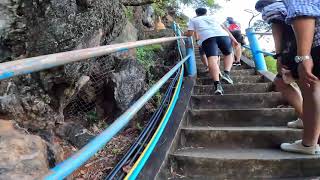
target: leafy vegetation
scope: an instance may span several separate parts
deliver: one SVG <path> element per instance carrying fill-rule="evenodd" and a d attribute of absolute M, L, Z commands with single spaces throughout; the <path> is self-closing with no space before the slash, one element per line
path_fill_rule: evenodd
<path fill-rule="evenodd" d="M 162 46 L 160 45 L 152 45 L 148 46 L 137 48 L 137 56 L 138 62 L 139 62 L 143 65 L 146 70 L 150 69 L 151 66 L 154 65 L 155 60 L 156 56 L 156 53 L 161 51 L 162 50 Z"/>
<path fill-rule="evenodd" d="M 271 25 L 262 20 L 259 20 L 255 21 L 252 27 L 257 32 L 270 32 L 271 30 Z"/>
<path fill-rule="evenodd" d="M 159 52 L 164 48 L 160 45 L 152 45 L 148 46 L 137 48 L 137 58 L 138 62 L 142 64 L 142 65 L 146 71 L 148 79 L 148 83 L 150 86 L 156 83 L 159 79 L 157 79 L 157 77 L 152 71 L 152 67 L 156 65 L 157 59 L 157 53 L 161 53 Z M 162 97 L 162 96 L 160 92 L 159 92 L 154 95 L 153 100 L 155 101 L 156 105 L 160 105 Z"/>
<path fill-rule="evenodd" d="M 268 71 L 273 72 L 271 73 L 277 74 L 277 63 L 275 59 L 271 56 L 267 56 L 266 58 L 265 56 L 265 59 Z"/>
<path fill-rule="evenodd" d="M 203 7 L 214 8 L 216 7 L 215 0 L 180 0 L 180 2 L 186 5 L 190 5 L 196 7 Z"/>
<path fill-rule="evenodd" d="M 125 11 L 126 16 L 129 21 L 132 22 L 134 21 L 134 16 L 133 7 L 131 6 L 126 6 Z"/>
<path fill-rule="evenodd" d="M 277 74 L 277 63 L 275 59 L 271 56 L 266 56 L 265 59 L 266 64 L 268 71 L 273 72 L 271 73 Z M 246 49 L 246 50 L 243 51 L 243 55 L 249 58 L 250 59 L 254 58 L 252 56 L 252 55 L 251 51 Z"/>
<path fill-rule="evenodd" d="M 98 116 L 96 110 L 91 110 L 93 111 L 89 111 L 86 115 L 86 117 L 87 121 L 91 124 L 96 123 L 99 121 Z"/>

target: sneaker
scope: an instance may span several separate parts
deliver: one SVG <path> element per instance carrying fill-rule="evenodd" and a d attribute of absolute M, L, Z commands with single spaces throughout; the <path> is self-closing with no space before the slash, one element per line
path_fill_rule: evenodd
<path fill-rule="evenodd" d="M 214 94 L 217 95 L 223 95 L 224 91 L 221 84 L 217 84 Z"/>
<path fill-rule="evenodd" d="M 298 140 L 293 143 L 282 143 L 281 145 L 281 149 L 284 151 L 298 153 L 313 155 L 315 155 L 320 154 L 320 146 L 317 144 L 313 146 L 309 147 L 305 147 L 302 143 L 302 140 Z"/>
<path fill-rule="evenodd" d="M 233 62 L 233 66 L 241 66 L 241 62 Z"/>
<path fill-rule="evenodd" d="M 230 77 L 230 75 L 223 72 L 221 72 L 221 79 L 228 83 L 229 84 L 233 84 L 233 81 Z"/>
<path fill-rule="evenodd" d="M 303 122 L 299 117 L 297 120 L 289 122 L 287 124 L 288 127 L 291 128 L 303 129 Z"/>

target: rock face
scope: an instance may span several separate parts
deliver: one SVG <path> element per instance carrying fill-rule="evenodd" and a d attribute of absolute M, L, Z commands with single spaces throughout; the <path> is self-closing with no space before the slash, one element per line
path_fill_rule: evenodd
<path fill-rule="evenodd" d="M 28 57 L 96 46 L 107 44 L 116 38 L 122 32 L 126 22 L 122 4 L 116 0 L 98 0 L 94 1 L 90 0 L 46 0 L 42 1 L 34 0 L 5 0 L 0 2 L 0 62 L 13 60 L 19 57 Z M 64 109 L 81 90 L 93 81 L 90 76 L 93 71 L 96 75 L 103 71 L 97 72 L 97 66 L 101 65 L 100 58 L 96 58 L 89 61 L 84 61 L 70 64 L 60 67 L 25 76 L 15 78 L 5 81 L 0 81 L 0 114 L 10 116 L 18 121 L 26 127 L 34 130 L 43 129 L 52 129 L 56 123 L 62 123 L 64 119 Z M 111 57 L 105 57 L 104 60 L 108 61 Z M 89 95 L 95 94 L 95 89 L 90 88 L 94 91 Z M 89 100 L 94 101 L 94 95 Z"/>
<path fill-rule="evenodd" d="M 145 71 L 143 68 L 136 60 L 130 59 L 131 60 L 121 61 L 119 65 L 117 72 L 113 73 L 111 78 L 114 85 L 114 95 L 116 103 L 118 108 L 122 111 L 126 110 L 133 102 L 138 96 L 139 98 L 141 94 L 144 89 L 145 85 L 146 75 Z"/>
<path fill-rule="evenodd" d="M 1 12 L 5 12 L 0 16 L 3 20 L 0 27 L 0 35 L 4 49 L 1 49 L 2 53 L 0 59 L 9 59 L 17 57 L 21 55 L 33 56 L 51 53 L 96 46 L 109 42 L 121 33 L 125 20 L 122 5 L 118 0 L 98 0 L 94 1 L 88 0 L 68 0 L 64 1 L 58 0 L 46 0 L 42 1 L 32 0 L 21 0 L 13 1 L 5 0 L 0 2 Z"/>
<path fill-rule="evenodd" d="M 79 149 L 86 145 L 94 136 L 84 127 L 82 125 L 75 123 L 66 123 L 60 128 L 59 128 L 58 132 L 57 132 L 59 136 L 64 137 L 65 137 L 65 140 L 67 140 Z"/>
<path fill-rule="evenodd" d="M 1 171 L 0 175 L 0 179 L 11 180 L 22 179 L 27 180 L 31 180 L 39 178 L 47 173 L 49 169 L 47 159 L 47 147 L 44 141 L 38 136 L 25 134 L 18 131 L 14 129 L 12 123 L 9 121 L 0 120 L 0 167 Z"/>

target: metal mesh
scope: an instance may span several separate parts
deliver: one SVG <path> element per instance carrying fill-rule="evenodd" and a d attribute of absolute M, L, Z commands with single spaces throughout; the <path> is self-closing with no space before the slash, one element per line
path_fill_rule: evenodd
<path fill-rule="evenodd" d="M 88 75 L 90 77 L 90 81 L 75 95 L 71 97 L 70 102 L 64 111 L 65 118 L 69 119 L 67 118 L 82 120 L 87 120 L 88 118 L 92 118 L 98 120 L 97 113 L 97 107 L 101 105 L 102 101 L 97 98 L 104 96 L 103 95 L 106 83 L 108 83 L 110 74 L 114 71 L 114 66 L 105 60 L 97 60 L 94 65 L 92 65 Z"/>

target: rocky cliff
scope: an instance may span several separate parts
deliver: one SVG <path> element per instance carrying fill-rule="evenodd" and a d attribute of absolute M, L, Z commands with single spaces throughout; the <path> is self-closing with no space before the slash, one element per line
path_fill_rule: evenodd
<path fill-rule="evenodd" d="M 48 70 L 0 81 L 0 118 L 14 120 L 17 126 L 22 128 L 28 133 L 34 134 L 21 139 L 22 135 L 18 133 L 7 139 L 3 139 L 8 131 L 0 128 L 0 146 L 16 142 L 15 138 L 27 142 L 26 147 L 43 153 L 33 157 L 38 166 L 26 167 L 28 163 L 18 168 L 9 168 L 2 173 L 6 179 L 14 179 L 19 176 L 23 179 L 34 178 L 33 173 L 37 171 L 41 173 L 53 166 L 68 155 L 64 147 L 68 149 L 81 148 L 103 128 L 122 112 L 130 106 L 148 87 L 150 80 L 148 76 L 149 71 L 136 60 L 136 53 L 134 49 L 126 52 L 104 56 L 66 65 Z M 154 25 L 154 15 L 151 6 L 146 5 L 153 1 L 137 1 L 122 0 L 13 0 L 1 0 L 0 5 L 0 63 L 17 59 L 97 46 L 166 36 L 173 36 L 172 31 L 162 32 L 158 34 L 150 33 Z M 167 63 L 162 59 L 177 59 L 177 53 L 167 53 L 163 56 L 164 52 L 174 49 L 174 44 L 166 44 L 158 54 L 159 58 L 158 64 L 174 65 L 174 61 Z M 134 19 L 130 22 L 126 16 L 124 5 L 134 5 Z M 156 79 L 169 69 L 168 67 L 160 68 L 151 67 Z M 141 116 L 146 118 L 154 107 L 152 104 L 143 110 Z M 25 160 L 12 160 L 8 159 L 5 163 L 15 163 L 21 165 Z M 24 168 L 32 173 L 22 173 Z M 0 159 L 7 155 L 1 152 Z M 16 130 L 14 125 L 9 128 Z M 28 143 L 34 144 L 29 148 Z M 17 176 L 10 176 L 10 174 L 17 174 Z M 56 135 L 60 137 L 58 142 Z M 7 152 L 7 149 L 0 149 Z"/>

